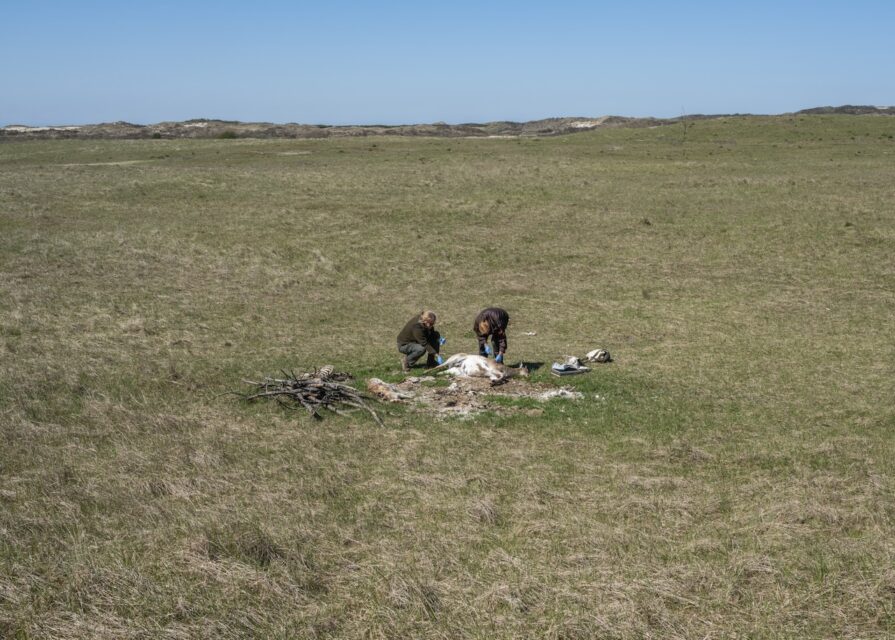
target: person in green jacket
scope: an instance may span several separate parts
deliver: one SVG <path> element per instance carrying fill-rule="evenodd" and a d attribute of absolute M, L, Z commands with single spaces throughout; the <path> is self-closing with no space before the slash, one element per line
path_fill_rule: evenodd
<path fill-rule="evenodd" d="M 434 328 L 436 320 L 436 313 L 426 310 L 408 321 L 397 337 L 397 345 L 399 352 L 403 354 L 401 360 L 402 372 L 408 372 L 424 354 L 427 354 L 427 369 L 443 363 L 443 359 L 439 354 L 440 348 L 446 341 Z"/>

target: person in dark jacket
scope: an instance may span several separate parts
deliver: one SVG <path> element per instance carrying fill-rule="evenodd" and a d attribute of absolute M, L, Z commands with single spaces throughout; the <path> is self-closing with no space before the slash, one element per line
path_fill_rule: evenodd
<path fill-rule="evenodd" d="M 439 355 L 440 347 L 446 342 L 434 328 L 436 317 L 435 313 L 431 311 L 424 311 L 409 320 L 397 337 L 398 350 L 402 353 L 401 364 L 403 372 L 409 372 L 423 354 L 427 354 L 427 369 L 442 364 L 443 358 Z"/>
<path fill-rule="evenodd" d="M 487 345 L 488 338 L 490 337 L 493 345 L 493 353 L 497 362 L 503 362 L 507 346 L 506 330 L 510 319 L 509 315 L 504 309 L 493 307 L 482 310 L 476 317 L 473 329 L 478 341 L 479 355 L 486 356 L 492 353 Z"/>

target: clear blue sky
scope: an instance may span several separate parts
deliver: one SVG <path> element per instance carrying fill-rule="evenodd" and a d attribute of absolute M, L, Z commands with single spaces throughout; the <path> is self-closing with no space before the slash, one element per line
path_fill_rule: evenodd
<path fill-rule="evenodd" d="M 325 1 L 84 1 L 0 0 L 0 125 L 84 124 L 122 120 L 143 124 L 197 118 L 334 124 L 460 122 L 608 115 L 673 117 L 686 113 L 781 113 L 814 106 L 852 104 L 895 105 L 895 0 L 710 2 L 578 1 L 381 2 Z"/>

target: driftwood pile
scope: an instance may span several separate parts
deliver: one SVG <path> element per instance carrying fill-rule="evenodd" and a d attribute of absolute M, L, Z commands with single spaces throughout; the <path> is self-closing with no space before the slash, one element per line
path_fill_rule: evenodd
<path fill-rule="evenodd" d="M 327 365 L 319 369 L 297 375 L 293 372 L 281 371 L 283 378 L 266 377 L 261 381 L 242 380 L 255 388 L 247 394 L 239 394 L 246 401 L 252 401 L 263 398 L 272 398 L 285 407 L 292 409 L 305 408 L 312 417 L 322 419 L 320 411 L 324 409 L 343 416 L 359 410 L 368 412 L 380 426 L 383 424 L 376 412 L 368 406 L 366 396 L 352 386 L 343 383 L 353 378 L 347 373 L 334 371 L 332 366 Z"/>

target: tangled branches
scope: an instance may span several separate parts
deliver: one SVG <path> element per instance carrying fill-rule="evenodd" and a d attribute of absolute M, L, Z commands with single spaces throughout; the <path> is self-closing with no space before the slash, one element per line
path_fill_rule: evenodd
<path fill-rule="evenodd" d="M 352 378 L 348 373 L 334 371 L 332 367 L 328 365 L 310 372 L 297 375 L 293 372 L 282 371 L 283 378 L 266 377 L 261 381 L 242 380 L 256 389 L 246 394 L 238 394 L 246 401 L 252 401 L 262 398 L 272 398 L 282 405 L 291 409 L 305 408 L 313 418 L 321 419 L 320 410 L 325 409 L 343 416 L 358 410 L 367 411 L 379 425 L 383 425 L 381 419 L 366 403 L 366 398 L 360 391 L 344 383 Z"/>

